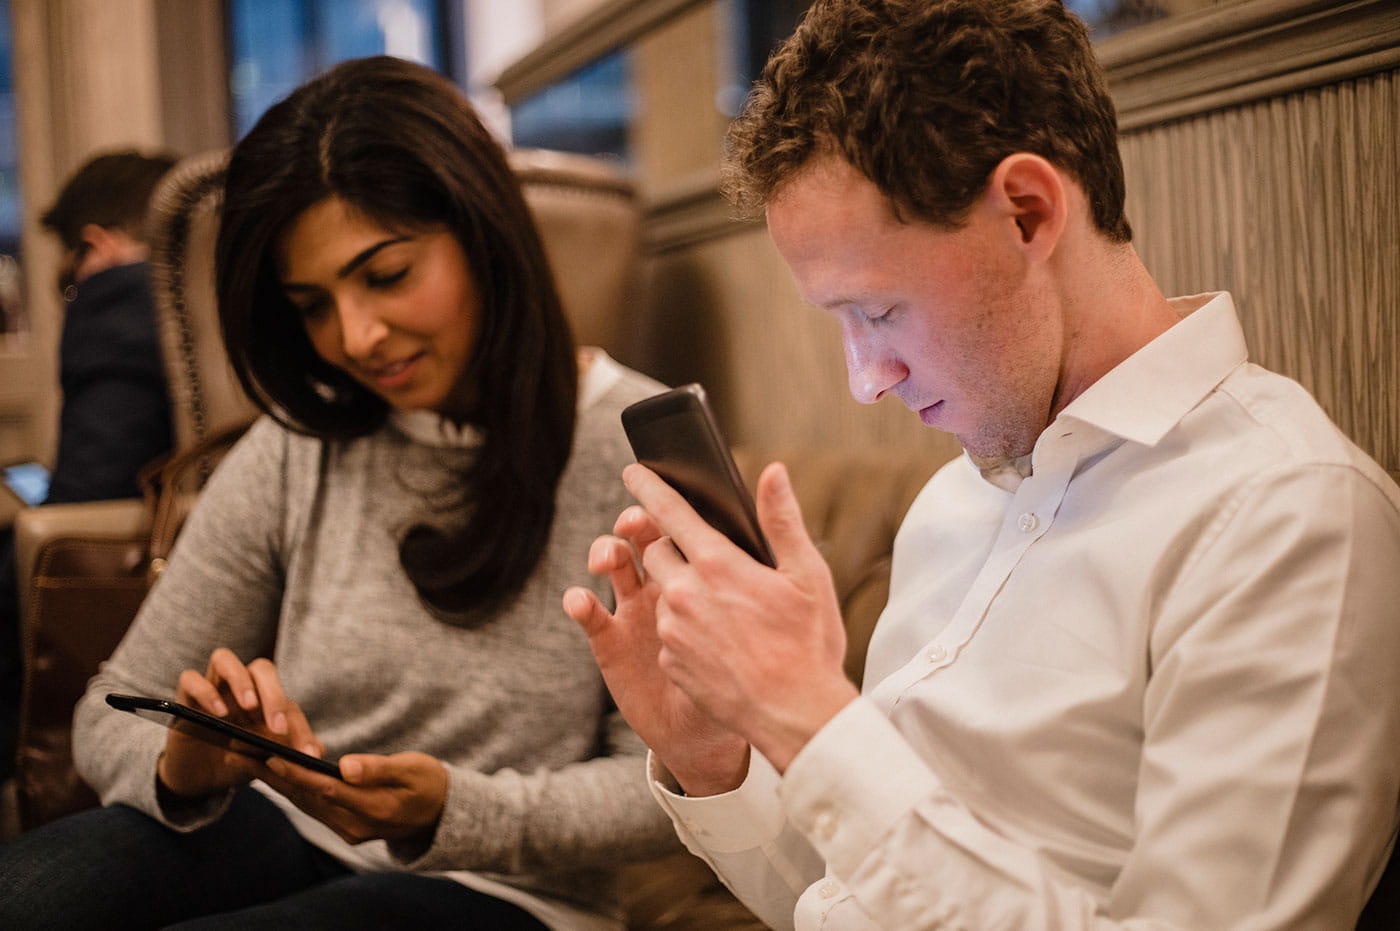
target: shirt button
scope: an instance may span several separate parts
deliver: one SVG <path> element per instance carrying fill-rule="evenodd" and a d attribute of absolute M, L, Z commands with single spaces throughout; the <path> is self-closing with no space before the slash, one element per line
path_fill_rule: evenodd
<path fill-rule="evenodd" d="M 823 811 L 816 816 L 814 827 L 817 834 L 823 841 L 829 841 L 834 835 L 837 829 L 836 818 L 834 814 L 829 811 Z"/>
<path fill-rule="evenodd" d="M 1022 532 L 1029 533 L 1033 531 L 1038 527 L 1039 521 L 1037 515 L 1032 512 L 1025 512 L 1019 516 L 1017 523 L 1018 527 Z"/>
<path fill-rule="evenodd" d="M 826 879 L 819 887 L 818 892 L 819 896 L 824 899 L 829 899 L 834 897 L 840 893 L 840 885 L 836 880 L 830 879 Z"/>
<path fill-rule="evenodd" d="M 947 658 L 947 651 L 942 646 L 936 645 L 929 650 L 928 657 L 929 661 L 933 663 L 939 663 Z"/>

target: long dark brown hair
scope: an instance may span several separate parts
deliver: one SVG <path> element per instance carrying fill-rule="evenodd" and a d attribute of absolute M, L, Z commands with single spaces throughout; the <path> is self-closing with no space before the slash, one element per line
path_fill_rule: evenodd
<path fill-rule="evenodd" d="M 430 68 L 383 56 L 345 62 L 299 88 L 267 112 L 230 155 L 216 254 L 217 295 L 224 341 L 238 379 L 260 408 L 289 428 L 333 441 L 371 433 L 385 422 L 388 404 L 315 353 L 298 313 L 279 287 L 275 257 L 276 239 L 303 211 L 328 197 L 338 197 L 390 230 L 444 226 L 454 234 L 467 255 L 480 301 L 480 332 L 468 372 L 475 404 L 469 420 L 483 432 L 483 446 L 462 477 L 466 515 L 459 531 L 416 525 L 401 539 L 400 560 L 424 602 L 450 622 L 466 624 L 520 591 L 541 557 L 554 519 L 556 487 L 570 454 L 576 414 L 577 370 L 574 346 L 536 228 L 504 152 L 454 86 Z"/>

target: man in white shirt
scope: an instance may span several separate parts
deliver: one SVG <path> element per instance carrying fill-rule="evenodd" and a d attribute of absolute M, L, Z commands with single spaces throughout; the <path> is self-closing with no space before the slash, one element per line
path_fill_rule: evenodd
<path fill-rule="evenodd" d="M 1165 299 L 1130 246 L 1113 109 L 1083 26 L 1055 0 L 833 0 L 816 3 L 793 38 L 778 50 L 730 135 L 726 185 L 740 207 L 759 209 L 804 298 L 840 319 L 852 394 L 866 403 L 892 392 L 929 426 L 955 433 L 968 454 L 939 471 L 913 505 L 896 541 L 890 599 L 870 645 L 863 695 L 841 675 L 844 636 L 827 569 L 805 531 L 782 465 L 768 466 L 757 484 L 758 510 L 779 567 L 762 567 L 709 527 L 652 472 L 630 465 L 623 478 L 638 501 L 590 551 L 590 569 L 610 575 L 619 600 L 615 615 L 580 588 L 565 593 L 564 607 L 584 628 L 620 708 L 651 748 L 654 791 L 685 841 L 770 926 L 810 929 L 1347 928 L 1354 925 L 1394 843 L 1400 780 L 1400 489 L 1292 382 L 1250 364 L 1229 294 Z"/>

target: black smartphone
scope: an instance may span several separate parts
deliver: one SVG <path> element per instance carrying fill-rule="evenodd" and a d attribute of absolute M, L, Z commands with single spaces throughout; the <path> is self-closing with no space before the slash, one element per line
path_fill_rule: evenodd
<path fill-rule="evenodd" d="M 340 779 L 341 773 L 337 763 L 312 756 L 226 721 L 180 703 L 156 698 L 111 693 L 106 696 L 106 702 L 114 708 L 134 714 L 222 746 L 239 743 L 255 749 L 250 755 L 256 756 L 259 752 L 282 757 L 300 766 Z"/>
<path fill-rule="evenodd" d="M 701 385 L 691 383 L 633 403 L 623 410 L 621 420 L 637 461 L 656 472 L 691 504 L 700 516 L 754 558 L 771 567 L 777 564 L 759 525 L 753 500 L 739 473 Z"/>

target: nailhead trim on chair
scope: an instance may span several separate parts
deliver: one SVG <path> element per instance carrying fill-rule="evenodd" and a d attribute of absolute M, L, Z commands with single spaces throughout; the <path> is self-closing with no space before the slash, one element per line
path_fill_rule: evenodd
<path fill-rule="evenodd" d="M 192 419 L 193 431 L 192 443 L 203 439 L 208 431 L 208 412 L 200 384 L 194 334 L 186 304 L 184 270 L 189 242 L 190 218 L 195 207 L 209 197 L 222 198 L 223 168 L 227 160 L 227 152 L 218 151 L 180 165 L 163 181 L 152 205 L 152 270 L 153 286 L 160 291 L 173 312 L 170 319 L 176 329 L 180 369 L 184 374 L 184 384 L 170 386 L 184 395 Z M 192 187 L 187 187 L 191 175 L 199 181 Z"/>

